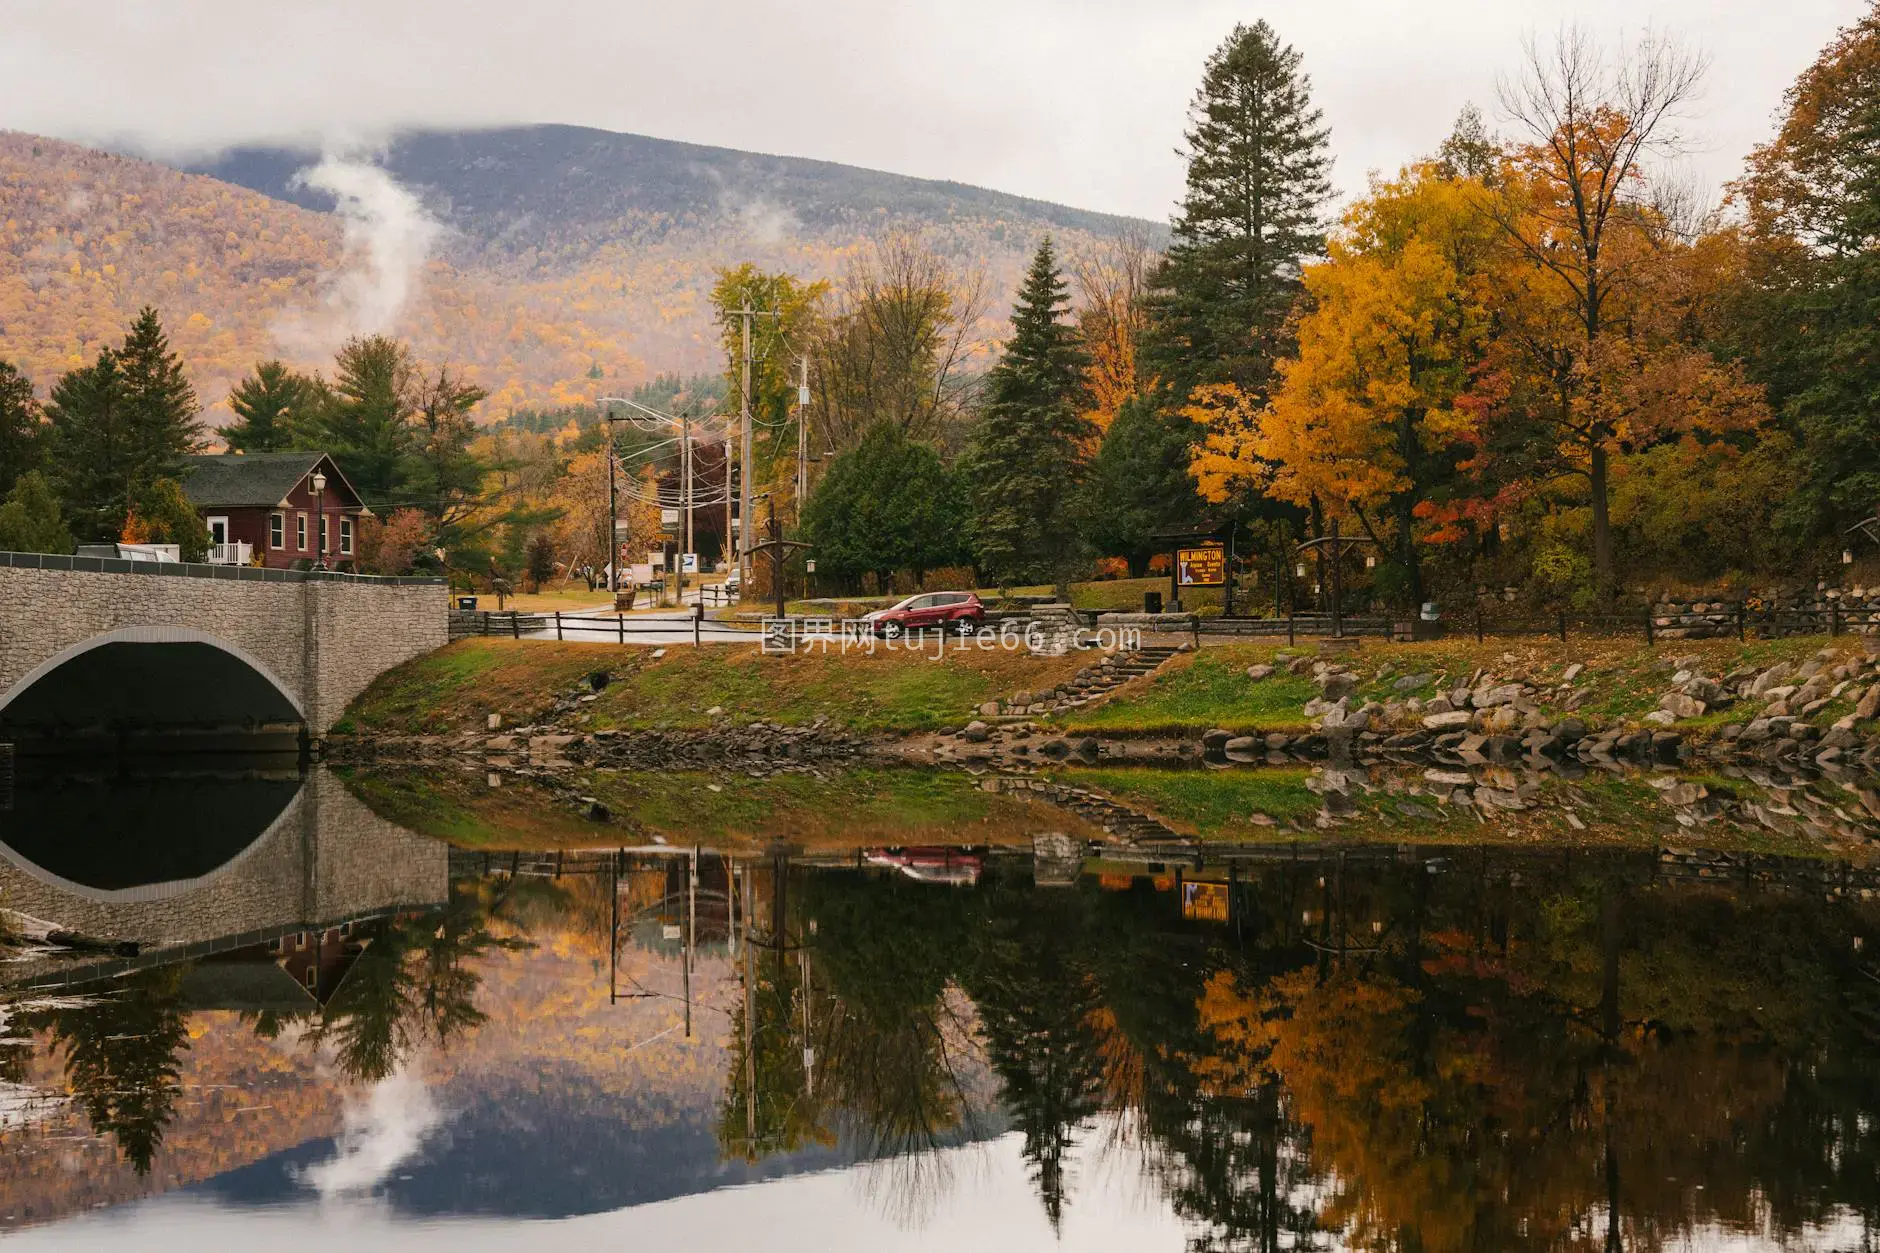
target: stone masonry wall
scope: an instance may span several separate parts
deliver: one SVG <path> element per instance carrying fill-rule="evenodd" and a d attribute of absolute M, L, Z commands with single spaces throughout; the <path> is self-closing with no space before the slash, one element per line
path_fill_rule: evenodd
<path fill-rule="evenodd" d="M 447 588 L 436 583 L 329 580 L 283 581 L 185 577 L 0 566 L 0 698 L 37 667 L 67 649 L 109 632 L 142 627 L 187 629 L 241 650 L 262 664 L 299 706 L 313 735 L 322 735 L 374 676 L 399 663 L 446 643 Z"/>

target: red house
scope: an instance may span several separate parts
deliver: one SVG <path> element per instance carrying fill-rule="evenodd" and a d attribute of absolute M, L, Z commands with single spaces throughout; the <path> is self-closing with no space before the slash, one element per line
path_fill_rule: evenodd
<path fill-rule="evenodd" d="M 185 493 L 203 517 L 211 536 L 210 563 L 261 566 L 273 568 L 318 567 L 353 569 L 360 519 L 371 514 L 331 457 L 319 451 L 205 455 L 190 457 L 183 483 Z"/>

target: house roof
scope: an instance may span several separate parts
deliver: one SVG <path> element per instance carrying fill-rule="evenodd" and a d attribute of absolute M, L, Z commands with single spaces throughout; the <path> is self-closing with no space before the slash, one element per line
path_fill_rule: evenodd
<path fill-rule="evenodd" d="M 186 496 L 199 508 L 274 507 L 283 502 L 301 480 L 323 463 L 326 475 L 356 503 L 360 496 L 327 453 L 316 451 L 297 451 L 243 454 L 214 454 L 189 457 L 183 483 Z"/>

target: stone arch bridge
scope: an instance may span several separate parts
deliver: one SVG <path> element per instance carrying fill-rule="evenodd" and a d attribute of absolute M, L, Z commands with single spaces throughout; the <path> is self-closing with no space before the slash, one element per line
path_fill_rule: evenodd
<path fill-rule="evenodd" d="M 0 741 L 81 735 L 88 731 L 304 729 L 311 737 L 321 737 L 372 679 L 390 667 L 446 643 L 449 596 L 444 581 L 0 552 Z"/>

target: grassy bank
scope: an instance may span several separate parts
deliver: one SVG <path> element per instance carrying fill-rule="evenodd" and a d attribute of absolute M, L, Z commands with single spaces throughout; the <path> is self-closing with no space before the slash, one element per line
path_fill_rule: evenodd
<path fill-rule="evenodd" d="M 1507 682 L 1517 677 L 1540 688 L 1560 685 L 1570 665 L 1582 667 L 1573 683 L 1588 692 L 1576 712 L 1593 724 L 1634 723 L 1657 707 L 1677 659 L 1692 660 L 1703 673 L 1718 676 L 1741 667 L 1800 661 L 1828 646 L 1851 657 L 1861 646 L 1847 638 L 1805 637 L 1772 641 L 1668 640 L 1648 648 L 1638 639 L 1616 639 L 1445 641 L 1402 645 L 1370 639 L 1346 659 L 1361 678 L 1353 703 L 1428 699 L 1484 670 Z M 1295 732 L 1308 725 L 1302 706 L 1319 691 L 1310 678 L 1279 673 L 1263 681 L 1250 681 L 1244 673 L 1250 665 L 1275 663 L 1277 653 L 1309 654 L 1315 645 L 1219 644 L 1174 659 L 1148 683 L 1101 706 L 1073 712 L 1061 721 L 1068 730 L 1145 734 L 1197 734 L 1216 727 L 1240 733 Z M 1753 718 L 1758 705 L 1743 701 L 1683 725 L 1695 730 Z M 1851 709 L 1844 700 L 1816 717 L 1823 725 Z M 1422 676 L 1425 682 L 1399 689 L 1399 681 Z M 1542 704 L 1543 713 L 1564 713 Z"/>
<path fill-rule="evenodd" d="M 767 657 L 748 645 L 674 647 L 657 659 L 647 647 L 474 638 L 464 640 L 386 672 L 354 703 L 337 732 L 406 735 L 449 734 L 486 729 L 489 714 L 500 714 L 506 726 L 533 723 L 545 717 L 558 699 L 595 672 L 606 671 L 611 679 L 595 700 L 581 705 L 580 730 L 707 727 L 724 721 L 808 724 L 818 719 L 851 731 L 920 731 L 958 725 L 974 706 L 1016 689 L 1046 687 L 1068 678 L 1090 659 L 1076 655 L 1047 659 L 1007 650 L 910 653 L 904 649 Z"/>

